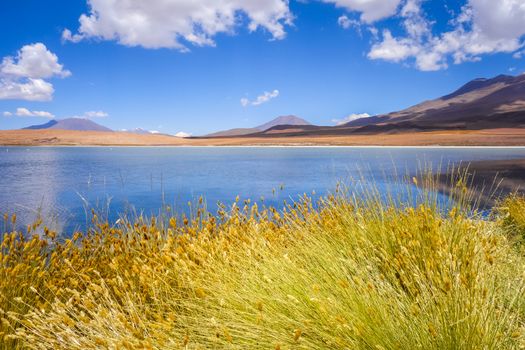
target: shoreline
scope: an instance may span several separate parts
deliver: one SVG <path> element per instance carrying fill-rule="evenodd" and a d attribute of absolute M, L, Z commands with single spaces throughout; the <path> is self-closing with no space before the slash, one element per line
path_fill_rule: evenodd
<path fill-rule="evenodd" d="M 449 195 L 458 191 L 450 182 L 451 176 L 461 176 L 466 174 L 467 185 L 474 199 L 477 199 L 484 206 L 494 206 L 500 199 L 512 194 L 525 195 L 525 158 L 515 158 L 517 159 L 495 160 L 487 160 L 468 162 L 451 171 L 444 172 L 437 177 L 438 190 L 443 193 Z"/>
<path fill-rule="evenodd" d="M 275 145 L 187 145 L 62 145 L 58 144 L 48 145 L 22 145 L 0 144 L 0 148 L 8 149 L 11 148 L 308 148 L 312 148 L 365 149 L 525 149 L 525 145 L 522 146 L 518 145 L 457 145 L 393 145 L 327 145 L 318 144 L 310 145 L 293 145 L 289 144 Z"/>

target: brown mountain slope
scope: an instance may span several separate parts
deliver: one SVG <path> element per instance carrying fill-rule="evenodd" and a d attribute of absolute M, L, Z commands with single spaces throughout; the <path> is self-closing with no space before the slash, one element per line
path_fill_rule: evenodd
<path fill-rule="evenodd" d="M 280 116 L 276 118 L 271 121 L 256 127 L 259 131 L 265 131 L 271 128 L 278 126 L 286 125 L 291 126 L 302 126 L 311 125 L 309 122 L 299 117 L 291 115 L 287 115 L 289 116 Z"/>
<path fill-rule="evenodd" d="M 280 116 L 264 124 L 251 128 L 238 128 L 222 131 L 221 131 L 206 135 L 205 137 L 228 137 L 241 136 L 260 133 L 265 131 L 274 127 L 287 125 L 288 126 L 307 126 L 312 125 L 307 121 L 294 115 L 290 115 L 286 116 Z"/>
<path fill-rule="evenodd" d="M 226 131 L 221 131 L 206 135 L 206 137 L 229 137 L 246 135 L 253 134 L 259 132 L 259 130 L 255 128 L 233 128 L 235 129 L 224 130 Z"/>
<path fill-rule="evenodd" d="M 91 120 L 82 118 L 68 118 L 66 119 L 56 120 L 52 120 L 47 123 L 39 125 L 35 125 L 25 128 L 29 130 L 44 130 L 48 129 L 53 130 L 59 130 L 82 131 L 100 131 L 111 132 L 112 130 L 97 123 Z"/>
<path fill-rule="evenodd" d="M 404 110 L 363 120 L 362 119 L 348 123 L 345 127 L 363 127 L 367 130 L 386 128 L 392 130 L 397 126 L 402 129 L 419 127 L 427 129 L 449 129 L 453 128 L 464 129 L 481 129 L 499 127 L 520 127 L 525 126 L 525 75 L 515 76 L 501 75 L 492 79 L 477 79 L 468 83 L 453 93 L 435 100 L 427 101 Z M 370 128 L 374 124 L 377 128 Z"/>
<path fill-rule="evenodd" d="M 434 100 L 426 101 L 401 111 L 355 120 L 343 125 L 334 127 L 322 126 L 312 126 L 307 123 L 287 123 L 281 120 L 270 127 L 266 125 L 250 129 L 241 129 L 242 133 L 222 133 L 209 135 L 211 137 L 222 136 L 234 137 L 239 136 L 247 138 L 320 137 L 332 137 L 363 134 L 367 135 L 443 131 L 449 132 L 467 130 L 493 130 L 505 128 L 525 128 L 525 75 L 513 76 L 501 75 L 491 79 L 476 79 L 466 84 L 454 92 Z"/>

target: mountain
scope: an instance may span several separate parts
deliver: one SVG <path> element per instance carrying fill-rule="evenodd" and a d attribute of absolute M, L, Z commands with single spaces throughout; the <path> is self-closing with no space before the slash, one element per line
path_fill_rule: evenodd
<path fill-rule="evenodd" d="M 280 116 L 266 123 L 256 127 L 254 128 L 260 131 L 265 131 L 273 127 L 278 126 L 287 125 L 296 126 L 313 125 L 311 124 L 305 120 L 296 116 L 290 115 L 286 116 Z"/>
<path fill-rule="evenodd" d="M 124 132 L 136 134 L 141 135 L 156 134 L 159 132 L 155 132 L 151 131 L 141 128 L 134 128 L 136 129 L 126 130 L 121 130 Z"/>
<path fill-rule="evenodd" d="M 69 119 L 56 120 L 52 120 L 44 124 L 30 126 L 23 129 L 36 130 L 49 129 L 64 130 L 87 131 L 102 131 L 111 132 L 112 130 L 108 128 L 98 124 L 89 119 L 77 118 L 67 118 Z"/>
<path fill-rule="evenodd" d="M 240 136 L 259 133 L 264 132 L 270 129 L 275 127 L 288 126 L 310 126 L 311 124 L 307 121 L 301 118 L 291 115 L 286 116 L 280 116 L 264 124 L 251 128 L 238 128 L 217 132 L 205 136 L 208 137 L 225 137 Z"/>
<path fill-rule="evenodd" d="M 247 135 L 256 133 L 260 132 L 260 130 L 256 128 L 233 128 L 235 129 L 231 129 L 217 132 L 206 135 L 204 136 L 209 137 L 229 137 Z"/>
<path fill-rule="evenodd" d="M 50 121 L 44 124 L 39 125 L 35 125 L 24 128 L 22 129 L 30 130 L 34 130 L 47 129 L 51 128 L 57 124 L 58 122 L 55 120 L 50 120 Z"/>
<path fill-rule="evenodd" d="M 387 131 L 398 129 L 428 130 L 453 129 L 466 129 L 470 130 L 481 129 L 525 126 L 525 75 L 515 76 L 501 75 L 491 79 L 476 79 L 466 84 L 454 92 L 437 99 L 424 102 L 404 110 L 384 115 L 380 115 L 369 118 L 355 120 L 344 125 L 346 127 L 361 128 L 360 131 L 378 132 L 382 130 Z"/>

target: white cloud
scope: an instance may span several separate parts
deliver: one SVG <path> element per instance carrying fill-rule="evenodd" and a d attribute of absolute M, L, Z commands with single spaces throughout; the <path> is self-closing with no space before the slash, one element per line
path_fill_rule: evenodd
<path fill-rule="evenodd" d="M 174 135 L 175 137 L 184 138 L 188 138 L 192 136 L 192 134 L 184 132 L 180 131 L 182 132 L 179 132 Z"/>
<path fill-rule="evenodd" d="M 361 13 L 361 21 L 367 23 L 371 23 L 391 16 L 395 14 L 401 0 L 322 0 L 323 2 L 335 4 L 338 7 L 344 8 L 349 11 L 357 12 Z"/>
<path fill-rule="evenodd" d="M 86 119 L 100 118 L 104 118 L 109 116 L 109 114 L 103 111 L 88 111 L 81 115 L 76 115 L 69 118 L 73 118 Z"/>
<path fill-rule="evenodd" d="M 347 16 L 345 15 L 343 15 L 338 18 L 338 25 L 345 29 L 349 29 L 353 24 L 352 20 Z"/>
<path fill-rule="evenodd" d="M 249 104 L 250 106 L 250 102 L 248 98 L 241 98 L 240 102 L 243 107 L 247 107 Z"/>
<path fill-rule="evenodd" d="M 23 46 L 19 51 L 15 57 L 11 56 L 4 57 L 0 65 L 0 99 L 14 99 L 34 101 L 51 101 L 54 91 L 53 85 L 45 80 L 54 77 L 59 77 L 63 78 L 71 75 L 70 71 L 64 69 L 63 65 L 58 63 L 58 57 L 47 49 L 45 45 L 41 43 L 37 43 L 29 45 Z"/>
<path fill-rule="evenodd" d="M 394 62 L 403 62 L 413 58 L 416 67 L 423 71 L 433 71 L 447 68 L 450 60 L 455 64 L 471 61 L 479 61 L 483 55 L 498 53 L 513 53 L 517 57 L 525 45 L 523 38 L 525 34 L 525 0 L 469 0 L 458 16 L 452 19 L 453 29 L 437 35 L 432 33 L 432 23 L 425 17 L 421 7 L 422 0 L 406 0 L 399 14 L 402 18 L 402 23 L 407 35 L 399 37 L 394 37 L 389 30 L 384 30 L 382 41 L 375 43 L 368 54 L 369 59 L 379 59 Z"/>
<path fill-rule="evenodd" d="M 525 50 L 521 50 L 523 51 L 518 51 L 513 54 L 513 58 L 518 59 L 520 59 L 525 56 Z"/>
<path fill-rule="evenodd" d="M 338 25 L 345 29 L 356 28 L 359 33 L 360 35 L 361 33 L 361 22 L 357 20 L 353 19 L 350 19 L 347 15 L 343 15 L 338 18 Z"/>
<path fill-rule="evenodd" d="M 32 111 L 26 108 L 17 108 L 15 112 L 13 113 L 8 111 L 4 112 L 3 113 L 4 116 L 11 116 L 15 115 L 21 117 L 38 117 L 47 118 L 51 119 L 55 117 L 52 113 L 44 111 Z"/>
<path fill-rule="evenodd" d="M 406 38 L 400 39 L 394 38 L 389 30 L 384 30 L 383 35 L 383 41 L 379 43 L 374 45 L 368 55 L 369 59 L 381 59 L 394 62 L 399 62 L 417 54 L 419 50 L 412 42 L 411 40 Z"/>
<path fill-rule="evenodd" d="M 19 78 L 26 78 L 41 79 L 50 78 L 55 76 L 64 77 L 70 76 L 71 72 L 64 69 L 63 65 L 58 63 L 58 57 L 47 49 L 45 45 L 41 43 L 35 43 L 35 44 L 23 46 L 18 52 L 16 57 L 9 56 L 4 58 L 0 67 L 0 71 L 2 75 L 11 76 Z"/>
<path fill-rule="evenodd" d="M 87 111 L 89 112 L 85 112 L 84 115 L 87 118 L 104 118 L 109 116 L 109 114 L 105 112 L 101 111 Z"/>
<path fill-rule="evenodd" d="M 270 101 L 270 100 L 275 98 L 279 96 L 280 93 L 279 90 L 274 90 L 271 92 L 265 92 L 261 95 L 257 97 L 254 101 L 250 101 L 249 99 L 245 98 L 241 98 L 240 102 L 243 107 L 252 106 L 258 106 L 265 103 Z"/>
<path fill-rule="evenodd" d="M 77 43 L 83 40 L 83 35 L 79 34 L 74 34 L 68 29 L 64 29 L 62 33 L 62 41 L 65 42 L 70 42 Z"/>
<path fill-rule="evenodd" d="M 91 11 L 87 14 L 82 14 L 79 19 L 80 25 L 77 33 L 72 33 L 68 28 L 63 31 L 62 38 L 67 41 L 77 42 L 84 39 L 93 38 L 108 40 L 114 40 L 126 46 L 141 46 L 147 48 L 172 48 L 187 51 L 187 43 L 198 46 L 214 45 L 214 35 L 221 33 L 231 34 L 242 21 L 241 13 L 248 19 L 248 29 L 252 32 L 262 27 L 269 32 L 275 40 L 285 38 L 285 26 L 292 24 L 293 17 L 289 9 L 288 0 L 151 0 L 147 1 L 139 0 L 87 0 Z"/>
<path fill-rule="evenodd" d="M 0 77 L 0 100 L 16 100 L 39 101 L 47 101 L 51 100 L 54 92 L 54 89 L 52 84 L 41 79 L 34 79 L 18 80 L 4 79 Z"/>
<path fill-rule="evenodd" d="M 264 92 L 264 94 L 257 97 L 257 99 L 251 104 L 255 106 L 260 105 L 269 101 L 270 100 L 275 98 L 279 96 L 279 92 L 278 90 L 274 90 L 271 92 Z"/>
<path fill-rule="evenodd" d="M 340 126 L 349 123 L 349 122 L 364 118 L 368 118 L 372 116 L 367 113 L 362 113 L 360 114 L 351 114 L 342 119 L 332 119 L 332 122 L 338 126 Z"/>
<path fill-rule="evenodd" d="M 508 39 L 513 40 L 522 36 L 525 34 L 525 1 L 521 0 L 470 0 L 469 4 L 475 20 L 475 25 L 479 31 L 484 33 L 488 37 L 496 40 L 501 39 Z"/>

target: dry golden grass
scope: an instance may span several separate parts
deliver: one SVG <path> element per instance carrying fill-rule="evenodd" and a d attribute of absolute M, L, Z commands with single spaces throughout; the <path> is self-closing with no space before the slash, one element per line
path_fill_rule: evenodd
<path fill-rule="evenodd" d="M 200 207 L 192 218 L 178 218 L 168 213 L 158 218 L 136 218 L 114 227 L 93 217 L 93 230 L 62 241 L 45 228 L 42 236 L 35 234 L 39 229 L 39 222 L 22 233 L 12 229 L 17 219 L 6 215 L 0 255 L 0 348 L 61 349 L 452 349 L 517 349 L 525 347 L 525 257 L 520 246 L 525 200 L 510 198 L 487 220 L 473 213 L 464 200 L 465 189 L 459 181 L 454 195 L 460 204 L 443 213 L 431 194 L 422 194 L 418 206 L 381 200 L 379 193 L 371 191 L 358 198 L 339 192 L 315 205 L 307 198 L 280 212 L 237 201 L 227 211 L 224 207 L 213 217 Z"/>
<path fill-rule="evenodd" d="M 266 137 L 241 137 L 184 139 L 163 135 L 139 135 L 130 133 L 118 132 L 109 133 L 105 132 L 52 130 L 8 130 L 0 131 L 0 145 L 21 146 L 56 146 L 61 145 L 78 146 L 227 146 L 280 145 L 323 145 L 346 146 L 426 146 L 431 145 L 454 146 L 477 146 L 481 145 L 492 146 L 525 146 L 525 129 L 511 128 L 496 129 L 460 131 L 404 132 L 388 134 L 356 135 L 310 136 L 284 136 L 277 134 Z"/>

